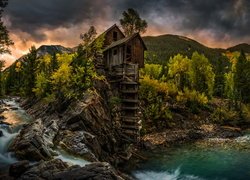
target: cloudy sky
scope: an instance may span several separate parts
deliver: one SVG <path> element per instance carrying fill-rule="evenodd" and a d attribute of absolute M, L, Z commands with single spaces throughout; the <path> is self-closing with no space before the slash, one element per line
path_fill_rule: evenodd
<path fill-rule="evenodd" d="M 8 65 L 17 58 L 26 53 L 31 45 L 35 45 L 38 47 L 43 44 L 60 44 L 64 46 L 71 47 L 76 46 L 80 41 L 79 34 L 86 31 L 90 25 L 94 25 L 97 29 L 99 33 L 115 23 L 119 24 L 122 12 L 128 8 L 133 8 L 137 10 L 143 19 L 147 20 L 149 26 L 147 32 L 143 35 L 177 34 L 192 38 L 210 47 L 228 47 L 243 42 L 250 43 L 250 0 L 9 0 L 9 4 L 4 13 L 4 21 L 10 32 L 11 37 L 16 44 L 12 48 L 12 55 L 5 55 L 2 58 L 8 59 Z"/>

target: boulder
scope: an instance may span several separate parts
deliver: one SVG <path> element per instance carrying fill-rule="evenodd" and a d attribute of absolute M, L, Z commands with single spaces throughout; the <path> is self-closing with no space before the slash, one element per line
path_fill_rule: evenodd
<path fill-rule="evenodd" d="M 20 177 L 22 174 L 30 168 L 29 163 L 29 161 L 25 160 L 24 161 L 20 161 L 16 163 L 10 165 L 9 170 L 9 175 L 16 178 Z"/>
<path fill-rule="evenodd" d="M 31 123 L 24 126 L 20 133 L 14 140 L 10 146 L 10 150 L 15 152 L 16 156 L 21 159 L 35 160 L 36 161 L 43 160 L 47 160 L 52 158 L 52 156 L 51 152 L 53 152 L 52 147 L 54 146 L 53 144 L 53 140 L 57 133 L 58 129 L 56 122 L 52 120 L 50 124 L 46 126 L 42 121 L 41 119 L 37 119 Z"/>
<path fill-rule="evenodd" d="M 115 154 L 121 149 L 117 148 L 123 146 L 121 140 L 117 141 L 119 137 L 119 133 L 113 124 L 109 109 L 107 105 L 105 100 L 95 91 L 88 91 L 79 99 L 70 103 L 68 108 L 64 112 L 60 114 L 61 118 L 59 122 L 60 131 L 58 131 L 55 142 L 60 146 L 66 151 L 70 153 L 75 155 L 80 156 L 89 161 L 104 161 L 111 162 L 110 157 Z"/>
<path fill-rule="evenodd" d="M 87 165 L 83 167 L 77 166 L 78 165 L 69 167 L 66 163 L 59 159 L 53 159 L 55 160 L 46 161 L 42 161 L 28 170 L 24 173 L 17 179 L 22 180 L 28 180 L 32 179 L 37 180 L 47 179 L 54 180 L 58 179 L 62 180 L 75 179 L 93 179 L 100 180 L 98 179 L 109 180 L 121 180 L 124 178 L 121 178 L 113 168 L 107 163 L 97 162 L 99 163 L 94 163 Z"/>
<path fill-rule="evenodd" d="M 11 110 L 18 110 L 18 107 L 10 107 Z"/>
<path fill-rule="evenodd" d="M 204 137 L 204 135 L 202 131 L 198 129 L 192 129 L 188 131 L 188 138 L 189 136 L 190 140 L 194 140 L 203 139 Z"/>
<path fill-rule="evenodd" d="M 56 179 L 66 180 L 71 179 L 87 179 L 100 180 L 98 179 L 107 180 L 122 180 L 123 178 L 119 176 L 113 168 L 107 163 L 97 162 L 99 163 L 94 163 L 87 165 L 83 167 L 77 167 L 61 172 L 55 174 L 53 178 Z"/>
<path fill-rule="evenodd" d="M 54 174 L 65 170 L 69 167 L 66 163 L 59 159 L 52 159 L 54 160 L 46 161 L 41 161 L 37 164 L 32 167 L 20 176 L 18 179 L 23 180 L 27 180 L 31 179 L 35 180 L 48 179 L 53 179 Z"/>
<path fill-rule="evenodd" d="M 80 156 L 89 161 L 98 161 L 98 160 L 91 150 L 89 148 L 87 145 L 91 141 L 91 146 L 93 146 L 93 150 L 101 152 L 100 147 L 97 141 L 96 140 L 95 136 L 83 131 L 74 131 L 74 132 L 66 130 L 66 131 L 61 132 L 59 136 L 63 137 L 59 144 L 63 149 L 70 153 L 75 155 Z M 91 140 L 88 139 L 90 139 L 91 136 Z"/>
<path fill-rule="evenodd" d="M 143 142 L 143 147 L 147 150 L 152 150 L 156 148 L 154 144 L 153 144 L 148 140 L 144 141 Z"/>
<path fill-rule="evenodd" d="M 4 121 L 0 121 L 0 125 L 1 124 L 9 126 L 12 124 Z"/>

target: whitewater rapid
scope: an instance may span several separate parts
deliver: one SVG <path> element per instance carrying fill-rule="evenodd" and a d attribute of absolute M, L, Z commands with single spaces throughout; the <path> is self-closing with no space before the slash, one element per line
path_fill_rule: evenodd
<path fill-rule="evenodd" d="M 0 124 L 0 131 L 2 132 L 2 136 L 0 138 L 0 172 L 6 170 L 10 164 L 14 163 L 18 161 L 15 157 L 14 153 L 8 151 L 9 146 L 13 140 L 19 133 L 23 125 L 30 122 L 33 119 L 20 107 L 19 103 L 17 103 L 15 98 L 11 99 L 5 100 L 2 100 L 1 108 L 5 110 L 0 115 L 5 117 L 1 121 L 5 122 Z M 54 158 L 60 159 L 65 162 L 66 162 L 70 165 L 75 165 L 86 166 L 84 165 L 91 163 L 83 159 L 76 157 L 75 157 L 60 149 L 56 149 L 55 151 L 58 155 Z"/>

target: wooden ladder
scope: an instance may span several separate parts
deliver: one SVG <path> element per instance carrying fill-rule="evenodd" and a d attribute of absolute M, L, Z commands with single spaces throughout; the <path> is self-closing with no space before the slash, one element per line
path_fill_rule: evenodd
<path fill-rule="evenodd" d="M 123 66 L 123 75 L 121 83 L 120 81 L 120 85 L 121 103 L 122 103 L 121 108 L 121 127 L 124 134 L 124 135 L 130 139 L 135 142 L 138 142 L 140 133 L 139 134 L 141 127 L 141 123 L 138 115 L 139 113 L 138 89 L 138 65 L 136 64 L 128 63 L 124 63 Z"/>

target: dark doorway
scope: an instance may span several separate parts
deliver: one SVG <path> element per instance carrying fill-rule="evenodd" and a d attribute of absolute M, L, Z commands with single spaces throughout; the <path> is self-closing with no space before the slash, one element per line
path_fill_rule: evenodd
<path fill-rule="evenodd" d="M 127 61 L 131 62 L 132 58 L 132 50 L 130 49 L 132 49 L 131 45 L 127 45 L 126 52 L 126 61 Z"/>

